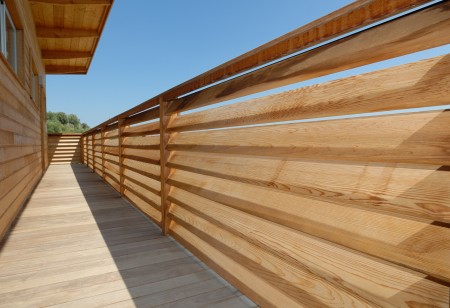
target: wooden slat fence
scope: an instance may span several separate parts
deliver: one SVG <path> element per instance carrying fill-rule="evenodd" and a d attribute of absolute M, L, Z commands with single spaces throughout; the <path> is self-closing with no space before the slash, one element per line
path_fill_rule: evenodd
<path fill-rule="evenodd" d="M 168 100 L 169 91 L 97 127 L 83 135 L 83 161 L 162 228 L 162 232 L 175 238 L 261 306 L 295 307 L 353 306 L 412 307 L 448 307 L 450 302 L 450 113 L 445 107 L 431 111 L 412 112 L 405 109 L 450 105 L 450 54 L 369 73 L 223 106 L 219 104 L 204 110 L 187 113 L 183 112 L 323 75 L 450 43 L 450 2 L 443 1 L 328 44 L 190 94 L 175 87 L 175 95 L 189 94 Z M 355 116 L 364 113 L 394 111 L 395 114 Z M 322 119 L 331 116 L 344 116 L 336 120 Z"/>
<path fill-rule="evenodd" d="M 81 163 L 81 154 L 82 150 L 81 139 L 81 134 L 69 133 L 64 134 L 48 134 L 48 152 L 49 160 L 50 164 L 60 164 Z"/>

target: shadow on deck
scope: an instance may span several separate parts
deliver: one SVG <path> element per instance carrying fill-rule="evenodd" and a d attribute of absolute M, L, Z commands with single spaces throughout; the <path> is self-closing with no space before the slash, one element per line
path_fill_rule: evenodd
<path fill-rule="evenodd" d="M 159 228 L 138 212 L 88 168 L 82 165 L 59 165 L 50 167 L 29 201 L 26 207 L 9 236 L 2 245 L 0 256 L 0 307 L 37 306 L 91 307 L 95 306 L 140 307 L 168 306 L 173 307 L 251 307 L 255 305 L 169 237 L 161 237 Z"/>

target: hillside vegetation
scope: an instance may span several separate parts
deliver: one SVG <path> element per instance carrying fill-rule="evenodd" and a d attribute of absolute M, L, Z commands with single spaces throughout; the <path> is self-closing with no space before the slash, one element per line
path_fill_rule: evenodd
<path fill-rule="evenodd" d="M 77 115 L 73 114 L 68 115 L 63 112 L 47 112 L 47 133 L 81 133 L 89 129 L 89 126 L 85 123 L 81 123 Z"/>

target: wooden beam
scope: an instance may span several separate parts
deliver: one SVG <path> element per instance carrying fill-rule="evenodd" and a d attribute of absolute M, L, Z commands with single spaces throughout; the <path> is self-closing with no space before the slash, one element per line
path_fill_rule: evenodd
<path fill-rule="evenodd" d="M 164 99 L 171 100 L 179 96 L 245 71 L 268 63 L 269 62 L 294 53 L 350 32 L 413 8 L 431 1 L 427 0 L 359 0 L 348 5 L 310 23 L 271 41 L 263 45 L 214 68 L 188 81 L 175 87 L 164 93 Z"/>
<path fill-rule="evenodd" d="M 160 171 L 161 193 L 161 227 L 163 235 L 168 235 L 170 224 L 169 209 L 171 204 L 168 200 L 169 193 L 170 191 L 170 187 L 167 183 L 170 174 L 170 170 L 167 166 L 167 162 L 169 161 L 169 152 L 167 149 L 171 136 L 167 129 L 172 121 L 176 118 L 177 114 L 171 115 L 172 116 L 167 115 L 167 102 L 164 102 L 160 97 L 160 104 L 159 108 L 160 114 Z"/>
<path fill-rule="evenodd" d="M 83 66 L 61 66 L 49 65 L 45 67 L 46 74 L 84 74 L 87 72 L 87 68 Z"/>
<path fill-rule="evenodd" d="M 52 38 L 56 39 L 63 38 L 84 38 L 89 37 L 94 38 L 98 38 L 99 34 L 97 30 L 84 29 L 62 28 L 54 28 L 40 27 L 36 27 L 37 38 Z"/>
<path fill-rule="evenodd" d="M 172 88 L 118 115 L 107 120 L 94 128 L 114 122 L 121 118 L 129 116 L 157 105 L 159 95 L 166 100 L 171 100 L 205 86 L 267 63 L 313 46 L 338 36 L 343 35 L 400 13 L 431 1 L 427 0 L 360 0 L 350 4 L 328 15 L 299 28 L 287 34 L 242 55 L 196 77 Z"/>
<path fill-rule="evenodd" d="M 125 127 L 123 124 L 123 120 L 118 121 L 118 137 L 119 157 L 119 168 L 120 194 L 123 198 L 124 194 L 124 168 L 123 159 L 124 161 L 123 154 L 123 132 Z"/>
<path fill-rule="evenodd" d="M 450 54 L 355 76 L 316 85 L 301 88 L 274 95 L 253 99 L 242 102 L 179 116 L 174 120 L 169 128 L 170 132 L 188 131 L 285 121 L 384 111 L 444 105 L 450 104 Z"/>
<path fill-rule="evenodd" d="M 176 100 L 171 103 L 168 111 L 176 113 L 240 97 L 315 78 L 412 53 L 443 45 L 450 43 L 450 2 L 442 2 L 433 6 L 388 22 L 363 32 L 357 33 L 345 38 L 306 52 L 216 85 L 210 87 Z"/>
<path fill-rule="evenodd" d="M 40 4 L 61 5 L 96 5 L 107 6 L 112 5 L 113 1 L 114 0 L 30 0 L 29 2 L 32 4 Z"/>
<path fill-rule="evenodd" d="M 65 59 L 76 59 L 91 58 L 93 55 L 89 52 L 70 51 L 52 50 L 43 50 L 41 51 L 42 59 L 44 60 Z"/>

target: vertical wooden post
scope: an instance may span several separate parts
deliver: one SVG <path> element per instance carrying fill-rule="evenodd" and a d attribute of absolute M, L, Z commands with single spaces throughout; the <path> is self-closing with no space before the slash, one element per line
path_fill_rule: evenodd
<path fill-rule="evenodd" d="M 102 127 L 101 130 L 101 149 L 102 173 L 102 177 L 104 181 L 105 179 L 105 148 L 104 141 L 105 137 L 106 127 Z"/>
<path fill-rule="evenodd" d="M 81 148 L 81 161 L 83 165 L 85 163 L 84 144 L 84 135 L 82 135 L 80 136 Z"/>
<path fill-rule="evenodd" d="M 123 123 L 124 119 L 120 119 L 118 122 L 118 136 L 119 156 L 119 168 L 120 188 L 120 193 L 122 197 L 124 194 L 124 178 L 123 153 L 123 145 L 122 147 L 123 140 L 123 136 L 122 136 L 124 128 Z"/>
<path fill-rule="evenodd" d="M 92 166 L 92 170 L 95 174 L 95 156 L 96 158 L 95 153 L 95 131 L 94 131 L 91 137 L 92 147 L 92 159 L 93 161 Z"/>
<path fill-rule="evenodd" d="M 39 85 L 39 90 L 38 88 L 39 93 L 38 97 L 40 110 L 41 132 L 41 158 L 42 170 L 42 174 L 44 174 L 47 166 L 46 161 L 47 163 L 48 157 L 48 150 L 47 145 L 48 147 L 47 137 L 46 116 L 46 111 L 45 92 L 43 87 Z"/>
<path fill-rule="evenodd" d="M 168 200 L 168 196 L 170 191 L 170 187 L 167 183 L 170 173 L 170 168 L 167 168 L 166 164 L 169 159 L 169 151 L 166 149 L 171 137 L 171 135 L 167 130 L 170 124 L 177 115 L 176 114 L 168 115 L 167 110 L 167 102 L 163 101 L 161 97 L 159 98 L 160 116 L 160 170 L 161 192 L 161 210 L 162 218 L 161 227 L 163 235 L 167 235 L 169 231 L 170 222 L 169 213 L 170 206 L 171 204 Z"/>

